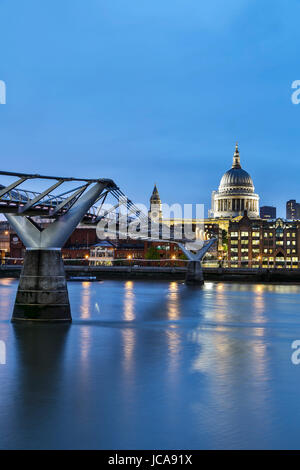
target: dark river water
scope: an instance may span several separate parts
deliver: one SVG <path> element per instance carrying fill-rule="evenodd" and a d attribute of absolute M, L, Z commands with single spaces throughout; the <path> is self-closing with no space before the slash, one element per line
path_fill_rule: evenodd
<path fill-rule="evenodd" d="M 189 288 L 179 282 L 136 282 L 128 281 L 78 282 L 68 283 L 73 317 L 73 325 L 11 325 L 10 320 L 17 284 L 16 280 L 0 279 L 0 340 L 6 344 L 6 364 L 0 365 L 0 448 L 69 449 L 163 449 L 300 448 L 300 366 L 293 365 L 291 343 L 300 338 L 300 285 L 281 285 L 206 283 L 204 288 Z"/>

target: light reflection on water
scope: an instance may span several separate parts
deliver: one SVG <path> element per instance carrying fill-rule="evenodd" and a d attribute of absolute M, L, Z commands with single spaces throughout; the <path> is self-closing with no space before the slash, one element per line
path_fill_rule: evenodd
<path fill-rule="evenodd" d="M 300 408 L 298 397 L 300 370 L 290 362 L 292 340 L 300 339 L 299 285 L 275 285 L 208 283 L 202 288 L 190 288 L 179 282 L 149 282 L 117 281 L 69 283 L 69 292 L 74 322 L 71 326 L 53 325 L 13 325 L 9 322 L 17 285 L 15 280 L 1 279 L 0 284 L 0 339 L 7 342 L 7 365 L 0 367 L 0 448 L 110 448 L 298 448 L 298 419 Z"/>
<path fill-rule="evenodd" d="M 135 319 L 134 308 L 134 302 L 135 298 L 134 289 L 133 290 L 134 285 L 133 281 L 126 281 L 124 287 L 125 287 L 124 304 L 124 319 L 127 321 L 132 321 Z"/>

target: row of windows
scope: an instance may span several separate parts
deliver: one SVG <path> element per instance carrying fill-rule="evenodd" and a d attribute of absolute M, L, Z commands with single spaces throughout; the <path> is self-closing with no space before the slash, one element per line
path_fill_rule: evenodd
<path fill-rule="evenodd" d="M 286 235 L 287 238 L 291 238 L 289 237 L 295 238 L 296 236 L 296 232 L 287 232 Z M 266 238 L 270 237 L 273 238 L 274 234 L 273 232 L 264 232 L 264 237 Z M 241 237 L 247 237 L 249 236 L 249 232 L 245 231 L 240 232 L 240 234 Z M 230 234 L 231 238 L 235 238 L 238 237 L 239 233 L 237 232 L 230 232 Z M 285 235 L 284 234 L 283 232 L 277 232 L 275 233 L 276 237 L 281 238 Z M 260 236 L 260 232 L 252 232 L 252 237 L 258 237 Z"/>
<path fill-rule="evenodd" d="M 276 262 L 298 262 L 298 257 L 285 257 L 287 258 L 281 257 L 276 257 Z M 272 263 L 274 262 L 274 258 L 272 257 L 266 258 L 268 257 L 264 257 L 262 260 L 262 262 L 267 262 Z M 249 261 L 249 257 L 247 256 L 243 256 L 242 258 L 241 256 L 241 261 Z M 236 256 L 232 257 L 231 256 L 231 261 L 238 261 L 238 257 Z M 252 260 L 252 262 L 259 262 L 259 260 Z"/>
<path fill-rule="evenodd" d="M 273 251 L 273 249 L 271 248 L 267 249 L 266 247 L 263 251 L 265 253 L 272 253 Z M 292 249 L 292 250 L 290 249 L 285 250 L 288 252 L 286 253 L 296 253 L 296 249 Z"/>
<path fill-rule="evenodd" d="M 241 237 L 247 237 L 249 236 L 249 232 L 247 231 L 242 231 L 241 233 Z M 260 232 L 252 232 L 252 237 L 258 237 L 260 236 Z M 230 232 L 230 236 L 233 237 L 238 237 L 238 232 Z"/>
<path fill-rule="evenodd" d="M 238 252 L 237 249 L 234 249 L 232 250 L 231 251 L 231 258 L 232 260 L 235 255 L 236 257 Z M 252 255 L 253 257 L 257 257 L 258 254 L 259 256 L 259 250 L 252 250 Z M 264 250 L 264 254 L 272 254 L 273 252 L 273 250 Z M 287 254 L 292 254 L 296 253 L 296 250 L 287 250 Z M 241 250 L 241 253 L 246 254 L 248 253 L 248 250 Z M 272 259 L 274 258 L 270 258 L 268 259 Z"/>
<path fill-rule="evenodd" d="M 287 246 L 294 245 L 292 246 L 296 246 L 297 243 L 296 240 L 288 240 L 285 242 Z M 247 239 L 243 240 L 240 240 L 240 244 L 243 245 L 249 245 L 249 240 Z M 284 244 L 284 240 L 276 240 L 275 243 L 276 245 L 283 246 Z M 238 240 L 230 240 L 231 246 L 238 245 Z M 260 240 L 252 240 L 252 245 L 258 245 L 260 244 Z M 273 243 L 264 242 L 264 245 L 273 245 Z"/>
<path fill-rule="evenodd" d="M 232 249 L 231 247 L 231 252 L 238 252 L 238 248 L 237 247 L 233 247 Z M 261 250 L 258 248 L 252 248 L 252 252 L 258 252 Z M 240 251 L 243 252 L 248 252 L 248 248 L 241 248 Z"/>
<path fill-rule="evenodd" d="M 246 240 L 242 240 L 240 241 L 241 245 L 249 245 L 249 241 L 248 239 Z M 260 244 L 260 240 L 252 240 L 252 245 L 258 245 Z M 238 240 L 231 240 L 231 245 L 238 245 Z"/>

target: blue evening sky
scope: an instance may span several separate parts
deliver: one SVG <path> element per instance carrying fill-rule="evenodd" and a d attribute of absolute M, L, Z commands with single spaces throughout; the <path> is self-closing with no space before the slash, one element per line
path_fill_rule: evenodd
<path fill-rule="evenodd" d="M 147 202 L 156 181 L 163 203 L 205 203 L 209 207 L 211 190 L 217 189 L 221 175 L 231 166 L 235 140 L 239 141 L 242 166 L 251 174 L 262 205 L 277 205 L 280 215 L 285 215 L 285 201 L 291 198 L 300 199 L 299 173 L 300 169 L 299 148 L 300 106 L 291 103 L 291 83 L 300 78 L 299 58 L 300 0 L 208 0 L 0 0 L 0 78 L 7 84 L 7 105 L 0 105 L 0 141 L 1 169 L 5 170 L 91 177 L 111 177 L 136 202 Z"/>

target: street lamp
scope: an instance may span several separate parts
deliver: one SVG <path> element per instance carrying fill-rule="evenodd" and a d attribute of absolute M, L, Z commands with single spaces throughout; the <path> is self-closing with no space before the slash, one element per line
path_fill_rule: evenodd
<path fill-rule="evenodd" d="M 131 262 L 132 258 L 133 258 L 131 254 L 128 254 L 127 258 L 129 261 L 129 265 L 131 268 Z"/>

